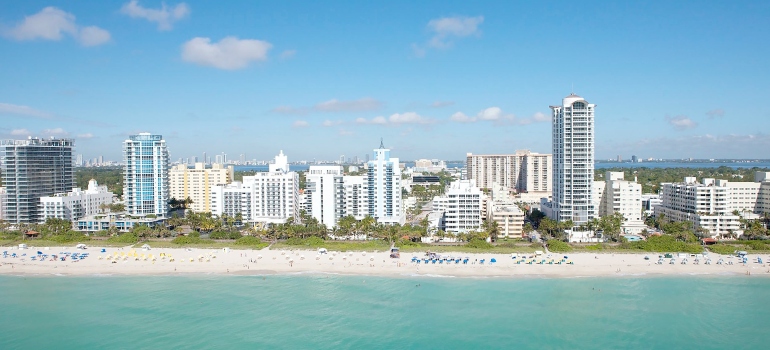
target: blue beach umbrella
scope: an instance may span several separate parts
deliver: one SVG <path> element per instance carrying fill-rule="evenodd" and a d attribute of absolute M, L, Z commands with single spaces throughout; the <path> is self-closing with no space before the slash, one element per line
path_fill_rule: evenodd
<path fill-rule="evenodd" d="M 490 261 L 491 263 L 495 263 L 497 260 L 494 258 L 493 257 Z"/>

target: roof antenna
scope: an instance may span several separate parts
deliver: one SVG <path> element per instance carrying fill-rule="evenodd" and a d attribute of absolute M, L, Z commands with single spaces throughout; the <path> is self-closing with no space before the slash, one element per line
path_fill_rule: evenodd
<path fill-rule="evenodd" d="M 383 138 L 381 138 L 381 143 L 379 148 L 382 149 L 386 148 L 384 146 Z"/>

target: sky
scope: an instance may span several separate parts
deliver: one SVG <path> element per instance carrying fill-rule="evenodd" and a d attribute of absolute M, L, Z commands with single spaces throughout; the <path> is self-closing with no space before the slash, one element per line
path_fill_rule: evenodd
<path fill-rule="evenodd" d="M 164 135 L 172 159 L 226 153 L 229 159 L 269 160 L 281 150 L 292 160 L 336 160 L 342 155 L 362 158 L 383 141 L 394 156 L 405 160 L 427 158 L 462 160 L 466 154 L 506 154 L 522 148 L 541 153 L 551 153 L 551 107 L 573 92 L 596 104 L 595 135 L 596 159 L 631 158 L 770 158 L 770 62 L 770 1 L 236 1 L 28 1 L 0 1 L 0 138 L 67 137 L 76 139 L 76 153 L 120 161 L 122 142 L 130 133 L 149 132 Z"/>

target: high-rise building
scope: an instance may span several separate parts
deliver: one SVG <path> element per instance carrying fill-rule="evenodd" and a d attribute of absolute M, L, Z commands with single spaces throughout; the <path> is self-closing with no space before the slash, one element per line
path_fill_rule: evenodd
<path fill-rule="evenodd" d="M 468 180 L 472 180 L 476 186 L 482 189 L 492 189 L 495 183 L 501 185 L 510 190 L 522 193 L 542 192 L 544 197 L 549 197 L 551 194 L 552 154 L 545 154 L 533 153 L 527 150 L 517 150 L 514 154 L 500 155 L 475 155 L 468 152 L 466 162 L 467 171 L 466 175 Z"/>
<path fill-rule="evenodd" d="M 575 226 L 582 224 L 596 216 L 596 209 L 593 202 L 594 152 L 594 114 L 596 105 L 588 103 L 585 99 L 573 93 L 564 98 L 561 106 L 551 106 L 553 114 L 552 139 L 553 149 L 553 183 L 552 190 L 553 194 L 552 209 L 556 220 L 561 221 L 572 220 Z"/>
<path fill-rule="evenodd" d="M 5 220 L 3 212 L 3 203 L 5 202 L 7 195 L 5 187 L 0 187 L 0 220 Z"/>
<path fill-rule="evenodd" d="M 472 181 L 468 180 L 460 180 L 450 183 L 444 195 L 433 199 L 433 212 L 444 212 L 444 218 L 440 221 L 444 225 L 438 228 L 448 232 L 457 233 L 477 230 L 482 226 L 482 221 L 486 214 L 482 205 L 484 201 L 484 195 L 480 189 L 474 185 Z"/>
<path fill-rule="evenodd" d="M 45 196 L 40 199 L 41 211 L 40 223 L 49 218 L 56 218 L 70 221 L 77 220 L 86 216 L 103 213 L 105 211 L 102 205 L 108 205 L 112 203 L 114 197 L 113 193 L 109 192 L 107 186 L 99 186 L 95 179 L 91 179 L 86 190 L 76 188 L 67 193 L 58 193 L 52 196 Z"/>
<path fill-rule="evenodd" d="M 599 216 L 609 216 L 617 212 L 621 213 L 624 218 L 621 228 L 624 233 L 639 233 L 646 228 L 642 220 L 642 185 L 634 181 L 624 180 L 624 172 L 606 172 L 605 177 L 605 181 L 595 181 L 603 186 L 603 191 L 594 198 L 595 203 L 598 203 L 597 211 Z"/>
<path fill-rule="evenodd" d="M 169 156 L 165 141 L 161 135 L 146 133 L 141 133 L 137 135 L 132 135 L 123 142 L 124 174 L 123 197 L 127 212 L 131 215 L 141 216 L 150 214 L 163 217 L 168 215 L 169 185 Z"/>
<path fill-rule="evenodd" d="M 4 219 L 11 223 L 38 223 L 41 218 L 39 205 L 41 197 L 52 195 L 56 193 L 69 192 L 74 188 L 74 166 L 73 157 L 74 139 L 46 139 L 30 138 L 25 140 L 0 140 L 0 173 L 3 185 L 6 189 L 5 199 L 2 203 Z"/>
<path fill-rule="evenodd" d="M 299 219 L 299 177 L 297 173 L 289 171 L 288 159 L 282 152 L 275 157 L 275 162 L 269 164 L 269 172 L 259 172 L 252 176 L 244 176 L 242 182 L 234 182 L 228 185 L 214 186 L 212 190 L 211 203 L 211 210 L 213 214 L 220 215 L 226 214 L 233 217 L 240 213 L 244 221 L 274 224 L 285 223 L 289 218 Z"/>
<path fill-rule="evenodd" d="M 83 156 L 82 154 L 78 154 L 76 159 L 76 166 L 81 167 L 84 165 L 84 161 Z"/>
<path fill-rule="evenodd" d="M 390 149 L 385 148 L 381 141 L 380 148 L 374 150 L 373 155 L 373 159 L 367 163 L 367 172 L 364 183 L 366 193 L 367 209 L 367 215 L 371 216 L 380 223 L 389 224 L 403 224 L 405 219 L 402 210 L 401 172 L 399 158 L 390 158 Z"/>
<path fill-rule="evenodd" d="M 170 197 L 179 200 L 184 200 L 189 198 L 193 201 L 188 208 L 195 212 L 211 212 L 211 191 L 215 186 L 228 184 L 232 182 L 234 178 L 234 167 L 221 164 L 212 164 L 210 168 L 206 168 L 205 164 L 201 163 L 196 163 L 194 168 L 189 168 L 183 164 L 178 165 L 171 169 L 169 173 L 170 179 Z"/>
<path fill-rule="evenodd" d="M 335 227 L 340 218 L 351 215 L 359 220 L 364 218 L 367 214 L 363 176 L 344 176 L 343 167 L 339 165 L 332 166 L 310 166 L 306 176 L 306 186 L 305 193 L 308 203 L 308 214 L 327 226 L 328 228 Z"/>

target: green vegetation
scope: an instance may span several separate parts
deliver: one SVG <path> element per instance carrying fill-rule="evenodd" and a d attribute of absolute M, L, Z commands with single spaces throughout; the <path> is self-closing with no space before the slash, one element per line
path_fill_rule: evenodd
<path fill-rule="evenodd" d="M 697 176 L 699 180 L 703 178 L 708 178 L 723 179 L 731 181 L 753 181 L 755 172 L 760 171 L 770 171 L 770 169 L 755 167 L 751 168 L 735 169 L 726 166 L 722 166 L 717 168 L 649 168 L 645 167 L 635 168 L 628 168 L 618 167 L 599 169 L 595 169 L 595 180 L 605 180 L 604 176 L 607 171 L 624 172 L 626 180 L 637 178 L 637 180 L 642 186 L 643 193 L 657 193 L 661 188 L 661 183 L 682 182 L 685 177 L 692 176 Z"/>
<path fill-rule="evenodd" d="M 572 247 L 567 243 L 559 240 L 547 240 L 546 245 L 551 252 L 559 252 L 559 253 L 572 251 Z"/>
<path fill-rule="evenodd" d="M 703 246 L 696 243 L 689 243 L 678 240 L 673 235 L 651 236 L 646 241 L 628 242 L 622 243 L 619 248 L 623 249 L 652 252 L 675 252 L 698 253 L 703 253 Z"/>
<path fill-rule="evenodd" d="M 213 231 L 209 236 L 210 239 L 215 239 L 220 240 L 229 239 L 236 240 L 240 238 L 242 238 L 242 234 L 240 232 L 234 231 Z"/>
<path fill-rule="evenodd" d="M 494 247 L 493 245 L 489 243 L 484 240 L 478 239 L 474 239 L 470 241 L 465 245 L 465 246 L 469 248 L 482 249 L 490 249 Z"/>
<path fill-rule="evenodd" d="M 740 250 L 735 246 L 727 244 L 715 244 L 707 247 L 708 250 L 714 253 L 725 255 L 731 255 L 735 253 L 735 251 Z"/>
<path fill-rule="evenodd" d="M 301 249 L 314 250 L 318 248 L 325 248 L 331 251 L 386 251 L 390 249 L 390 244 L 382 240 L 354 241 L 344 241 L 324 240 L 317 237 L 311 237 L 309 238 L 293 238 L 283 242 L 276 243 L 271 246 L 271 249 Z"/>
<path fill-rule="evenodd" d="M 87 188 L 88 183 L 91 179 L 95 179 L 99 185 L 106 185 L 109 191 L 118 196 L 122 196 L 123 186 L 123 176 L 121 167 L 111 167 L 89 168 L 80 167 L 75 168 L 76 186 L 83 189 Z"/>
<path fill-rule="evenodd" d="M 235 246 L 242 247 L 248 247 L 254 249 L 262 249 L 268 246 L 269 244 L 261 241 L 259 238 L 251 236 L 245 236 L 239 238 L 234 242 Z"/>
<path fill-rule="evenodd" d="M 131 232 L 127 233 L 125 233 L 114 236 L 107 239 L 107 241 L 113 243 L 117 243 L 134 244 L 138 242 L 139 242 L 140 238 L 135 234 Z"/>

